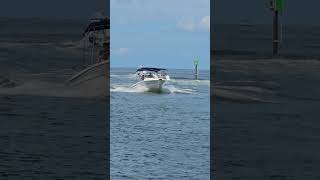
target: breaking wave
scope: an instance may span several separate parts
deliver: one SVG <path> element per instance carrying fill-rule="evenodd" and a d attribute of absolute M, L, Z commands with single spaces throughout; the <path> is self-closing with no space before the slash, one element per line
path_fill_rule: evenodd
<path fill-rule="evenodd" d="M 110 91 L 113 92 L 117 92 L 134 93 L 143 93 L 148 92 L 148 89 L 144 87 L 138 86 L 140 87 L 131 87 L 130 85 L 126 84 L 124 85 L 115 85 L 111 87 Z M 159 93 L 166 94 L 171 94 L 175 93 L 184 94 L 194 94 L 197 92 L 193 89 L 189 88 L 183 88 L 177 87 L 173 85 L 167 84 L 169 85 L 164 85 L 162 91 Z"/>
<path fill-rule="evenodd" d="M 111 92 L 119 92 L 134 93 L 139 93 L 146 92 L 147 90 L 146 88 L 140 87 L 132 88 L 131 86 L 127 85 L 114 85 L 116 86 L 112 86 L 110 89 Z"/>
<path fill-rule="evenodd" d="M 173 85 L 166 85 L 163 87 L 163 91 L 166 93 L 174 93 L 189 94 L 194 94 L 196 93 L 195 90 L 188 88 L 178 88 Z"/>
<path fill-rule="evenodd" d="M 98 96 L 94 90 L 86 89 L 81 89 L 74 87 L 68 86 L 66 83 L 62 82 L 53 82 L 42 80 L 30 80 L 25 82 L 17 84 L 12 87 L 0 87 L 0 95 L 9 95 L 13 96 L 20 95 L 43 96 L 50 97 L 83 97 L 81 98 L 90 97 L 96 97 Z"/>

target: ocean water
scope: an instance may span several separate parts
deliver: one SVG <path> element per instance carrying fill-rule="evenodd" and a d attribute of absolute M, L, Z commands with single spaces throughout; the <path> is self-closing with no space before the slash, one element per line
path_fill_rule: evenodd
<path fill-rule="evenodd" d="M 319 123 L 320 88 L 319 83 L 320 77 L 320 61 L 313 59 L 287 59 L 283 58 L 275 59 L 239 60 L 224 58 L 218 59 L 215 64 L 216 68 L 213 107 L 214 122 L 212 134 L 213 140 L 213 174 L 216 179 L 242 179 L 246 180 L 263 179 L 288 179 L 292 180 L 305 179 L 319 179 L 319 154 L 315 152 L 320 151 L 319 140 L 320 136 Z"/>
<path fill-rule="evenodd" d="M 35 19 L 16 19 L 0 18 L 0 123 L 0 179 L 104 179 L 108 174 L 108 162 L 107 155 L 109 146 L 107 142 L 108 123 L 108 99 L 91 96 L 89 92 L 66 86 L 66 80 L 77 71 L 77 67 L 82 61 L 82 53 L 80 44 L 81 32 L 86 25 L 87 21 Z M 12 85 L 3 87 L 2 85 L 12 81 Z"/>
<path fill-rule="evenodd" d="M 211 41 L 215 50 L 212 56 L 212 69 L 214 82 L 212 107 L 213 127 L 212 133 L 213 167 L 213 174 L 216 179 L 230 179 L 247 180 L 264 179 L 268 180 L 273 179 L 297 180 L 302 179 L 319 179 L 319 154 L 314 152 L 320 151 L 319 140 L 319 118 L 320 114 L 318 110 L 320 93 L 319 79 L 320 75 L 319 46 L 319 26 L 282 25 L 282 33 L 279 57 L 272 57 L 272 25 L 254 25 L 247 27 L 237 25 L 215 24 Z"/>
<path fill-rule="evenodd" d="M 244 55 L 248 53 L 251 55 L 270 55 L 272 52 L 272 24 L 266 25 L 261 24 L 257 25 L 252 25 L 248 27 L 245 27 L 238 24 L 213 24 L 213 34 L 211 38 L 212 47 L 225 55 Z M 320 36 L 320 26 L 310 25 L 282 25 L 280 29 L 280 54 L 294 58 L 297 56 L 312 58 L 316 57 L 319 58 Z"/>
<path fill-rule="evenodd" d="M 210 110 L 209 89 L 209 71 L 200 71 L 200 80 L 193 80 L 193 70 L 168 69 L 172 80 L 164 85 L 164 91 L 161 93 L 146 92 L 142 89 L 133 89 L 129 87 L 136 82 L 134 75 L 136 69 L 132 68 L 111 68 L 111 122 L 110 126 L 111 132 L 111 179 L 209 179 L 209 146 L 210 126 L 209 114 Z"/>

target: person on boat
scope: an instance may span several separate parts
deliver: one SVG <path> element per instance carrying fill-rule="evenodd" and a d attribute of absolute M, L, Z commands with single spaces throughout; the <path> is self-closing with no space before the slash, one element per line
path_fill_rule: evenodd
<path fill-rule="evenodd" d="M 144 80 L 144 75 L 142 75 L 141 78 L 141 80 Z"/>

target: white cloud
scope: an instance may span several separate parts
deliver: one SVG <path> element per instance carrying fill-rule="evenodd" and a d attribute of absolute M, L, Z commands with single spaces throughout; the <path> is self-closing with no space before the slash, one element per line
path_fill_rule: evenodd
<path fill-rule="evenodd" d="M 193 31 L 202 30 L 206 30 L 210 31 L 210 16 L 203 16 L 203 17 L 197 20 L 195 20 L 181 21 L 177 23 L 177 27 L 181 29 L 193 32 Z"/>
<path fill-rule="evenodd" d="M 168 21 L 168 23 L 174 23 L 182 18 L 190 19 L 197 19 L 202 17 L 210 13 L 210 0 L 110 0 L 111 10 L 111 21 L 118 24 L 132 24 L 153 22 Z"/>
<path fill-rule="evenodd" d="M 199 25 L 200 27 L 201 29 L 201 27 L 210 31 L 210 16 L 204 16 L 201 20 Z"/>
<path fill-rule="evenodd" d="M 189 31 L 194 31 L 196 27 L 196 24 L 194 22 L 188 21 L 180 21 L 182 22 L 178 22 L 177 25 L 178 28 L 183 29 Z"/>
<path fill-rule="evenodd" d="M 118 55 L 127 55 L 129 53 L 129 49 L 127 48 L 117 48 L 119 49 L 114 49 L 110 52 Z"/>

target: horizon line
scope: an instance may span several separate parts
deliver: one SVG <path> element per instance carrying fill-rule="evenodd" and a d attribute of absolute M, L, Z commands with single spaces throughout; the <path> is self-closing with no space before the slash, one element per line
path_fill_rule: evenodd
<path fill-rule="evenodd" d="M 110 69 L 115 68 L 129 68 L 136 69 L 139 67 L 130 67 L 116 66 L 111 67 L 110 65 Z M 192 68 L 164 68 L 167 69 L 174 69 L 189 70 L 195 70 Z M 198 69 L 201 70 L 210 70 L 210 66 L 208 69 L 200 68 Z"/>

